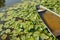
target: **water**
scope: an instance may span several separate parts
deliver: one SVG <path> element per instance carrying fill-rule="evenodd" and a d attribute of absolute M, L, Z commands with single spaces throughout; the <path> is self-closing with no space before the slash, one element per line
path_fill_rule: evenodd
<path fill-rule="evenodd" d="M 5 0 L 6 2 L 5 1 L 5 6 L 7 6 L 20 2 L 20 0 Z"/>
<path fill-rule="evenodd" d="M 7 7 L 20 2 L 22 0 L 0 0 L 0 10 L 4 8 L 5 7 Z"/>

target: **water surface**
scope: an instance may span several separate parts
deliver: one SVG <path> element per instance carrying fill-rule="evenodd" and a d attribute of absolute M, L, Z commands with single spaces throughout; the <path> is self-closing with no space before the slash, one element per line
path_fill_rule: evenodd
<path fill-rule="evenodd" d="M 17 3 L 21 2 L 21 0 L 0 0 L 0 10 L 3 9 L 5 8 L 3 7 L 7 7 Z"/>

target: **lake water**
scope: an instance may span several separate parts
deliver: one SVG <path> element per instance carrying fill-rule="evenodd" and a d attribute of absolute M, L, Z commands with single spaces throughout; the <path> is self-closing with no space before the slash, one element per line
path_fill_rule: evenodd
<path fill-rule="evenodd" d="M 22 0 L 0 0 L 0 10 L 4 8 L 5 7 L 10 6 L 14 4 L 18 3 Z"/>
<path fill-rule="evenodd" d="M 6 2 L 5 1 L 5 6 L 7 6 L 20 2 L 20 0 L 5 0 Z"/>

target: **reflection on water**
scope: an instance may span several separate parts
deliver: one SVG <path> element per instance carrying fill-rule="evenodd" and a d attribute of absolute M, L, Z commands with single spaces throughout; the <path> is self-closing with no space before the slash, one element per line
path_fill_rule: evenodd
<path fill-rule="evenodd" d="M 0 8 L 4 6 L 5 6 L 5 0 L 0 0 Z"/>
<path fill-rule="evenodd" d="M 20 2 L 20 0 L 0 0 L 0 8 L 12 5 L 13 4 Z"/>

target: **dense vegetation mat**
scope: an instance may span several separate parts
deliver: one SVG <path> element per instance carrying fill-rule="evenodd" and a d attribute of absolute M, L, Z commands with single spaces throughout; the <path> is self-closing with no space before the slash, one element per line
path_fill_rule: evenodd
<path fill-rule="evenodd" d="M 8 9 L 4 10 L 2 12 L 0 12 L 0 40 L 56 40 L 56 38 L 48 31 L 43 22 L 41 21 L 40 17 L 36 11 L 36 6 L 37 4 L 41 4 L 47 7 L 47 8 L 49 8 L 49 9 L 53 9 L 53 11 L 57 12 L 59 14 L 60 9 L 57 9 L 57 6 L 56 9 L 54 7 L 52 7 L 52 5 L 57 5 L 57 3 L 54 2 L 54 1 L 52 2 L 53 4 L 52 5 L 51 4 L 49 4 L 50 1 L 47 2 L 47 0 L 43 1 L 41 3 L 39 3 L 39 1 L 33 1 L 31 2 L 31 1 L 27 2 L 26 0 L 25 2 L 22 3 L 19 3 L 11 7 L 10 7 Z M 50 5 L 49 7 L 48 5 Z M 54 3 L 53 2 L 54 2 Z M 55 3 L 55 4 L 54 4 Z M 59 6 L 58 7 L 59 7 Z M 58 10 L 58 11 L 57 11 Z"/>

